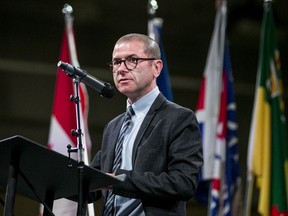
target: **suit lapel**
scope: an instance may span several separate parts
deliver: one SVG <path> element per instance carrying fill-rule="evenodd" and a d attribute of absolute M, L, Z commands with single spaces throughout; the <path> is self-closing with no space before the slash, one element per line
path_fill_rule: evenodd
<path fill-rule="evenodd" d="M 141 141 L 143 137 L 143 136 L 149 127 L 151 123 L 151 122 L 156 114 L 157 110 L 160 109 L 161 106 L 164 101 L 166 101 L 166 98 L 160 93 L 155 100 L 147 114 L 140 127 L 134 143 L 133 149 L 132 162 L 132 163 L 134 167 L 134 162 L 136 158 L 139 145 L 141 145 Z"/>
<path fill-rule="evenodd" d="M 115 147 L 117 143 L 117 141 L 122 124 L 123 124 L 125 113 L 123 113 L 121 117 L 120 115 L 118 120 L 116 120 L 114 129 L 112 131 L 109 136 L 110 136 L 109 141 L 107 148 L 111 149 L 115 149 Z M 106 160 L 107 162 L 107 166 L 105 170 L 108 172 L 112 172 L 112 168 L 115 155 L 115 150 L 113 151 L 106 151 L 107 153 L 107 158 L 109 158 L 110 159 Z M 115 131 L 118 131 L 118 133 L 115 133 Z"/>

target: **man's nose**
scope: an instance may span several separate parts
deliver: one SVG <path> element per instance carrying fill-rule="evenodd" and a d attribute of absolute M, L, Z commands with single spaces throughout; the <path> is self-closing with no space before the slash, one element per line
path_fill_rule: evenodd
<path fill-rule="evenodd" d="M 116 71 L 121 71 L 119 72 L 123 71 L 127 72 L 128 70 L 126 66 L 124 61 L 122 61 L 119 66 L 118 70 Z"/>

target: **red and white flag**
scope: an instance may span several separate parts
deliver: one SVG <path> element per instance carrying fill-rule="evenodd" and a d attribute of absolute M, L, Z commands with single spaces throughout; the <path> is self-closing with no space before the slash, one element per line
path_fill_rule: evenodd
<path fill-rule="evenodd" d="M 201 174 L 201 180 L 199 183 L 195 197 L 200 202 L 207 203 L 209 207 L 208 212 L 208 216 L 230 216 L 241 215 L 241 205 L 240 201 L 241 196 L 240 185 L 241 182 L 240 175 L 238 137 L 237 133 L 238 127 L 236 119 L 236 103 L 234 95 L 233 79 L 229 51 L 226 34 L 227 16 L 227 1 L 222 1 L 217 10 L 213 33 L 209 49 L 205 70 L 203 76 L 197 107 L 196 114 L 202 134 L 204 163 Z"/>
<path fill-rule="evenodd" d="M 200 93 L 196 110 L 196 115 L 199 122 L 202 134 L 203 146 L 203 152 L 204 162 L 201 175 L 201 180 L 211 180 L 213 176 L 213 168 L 215 148 L 217 137 L 217 125 L 219 117 L 220 107 L 220 102 L 222 86 L 223 61 L 224 51 L 226 23 L 226 13 L 222 13 L 224 9 L 220 8 L 217 12 L 214 27 L 214 29 L 210 45 L 200 89 Z"/>
<path fill-rule="evenodd" d="M 72 147 L 77 147 L 77 137 L 71 135 L 71 129 L 77 129 L 76 116 L 76 107 L 75 103 L 70 101 L 70 96 L 75 94 L 73 80 L 60 69 L 58 68 L 55 88 L 53 109 L 51 119 L 48 143 L 48 148 L 58 152 L 64 155 L 68 155 L 67 146 L 69 143 Z M 73 26 L 73 17 L 67 13 L 65 15 L 65 20 L 66 28 L 63 35 L 62 43 L 59 60 L 69 63 L 77 67 L 79 67 L 76 50 Z M 79 87 L 80 111 L 80 124 L 82 131 L 82 142 L 84 150 L 84 158 L 85 164 L 88 164 L 88 158 L 91 147 L 91 143 L 89 135 L 87 123 L 88 115 L 88 95 L 84 84 L 80 83 Z M 77 211 L 78 203 L 69 200 L 62 198 L 64 199 L 55 200 L 53 204 L 53 213 L 57 216 L 59 215 L 64 216 L 73 216 L 77 215 Z M 88 205 L 88 210 L 89 216 L 94 215 L 94 210 L 93 205 Z M 77 161 L 77 154 L 72 153 L 71 157 Z"/>

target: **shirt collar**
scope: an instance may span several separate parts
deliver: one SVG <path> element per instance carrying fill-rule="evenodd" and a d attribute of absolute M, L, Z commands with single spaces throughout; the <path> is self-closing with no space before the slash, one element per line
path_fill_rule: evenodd
<path fill-rule="evenodd" d="M 146 114 L 150 108 L 156 98 L 160 92 L 158 87 L 157 85 L 154 89 L 139 99 L 134 103 L 133 102 L 132 107 L 134 111 L 136 116 L 144 112 Z M 126 105 L 127 107 L 131 105 L 127 99 Z"/>

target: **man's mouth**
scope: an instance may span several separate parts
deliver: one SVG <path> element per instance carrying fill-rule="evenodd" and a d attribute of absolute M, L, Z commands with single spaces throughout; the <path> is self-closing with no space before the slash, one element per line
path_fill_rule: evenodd
<path fill-rule="evenodd" d="M 122 78 L 117 82 L 121 83 L 130 81 L 130 79 L 126 78 Z"/>

